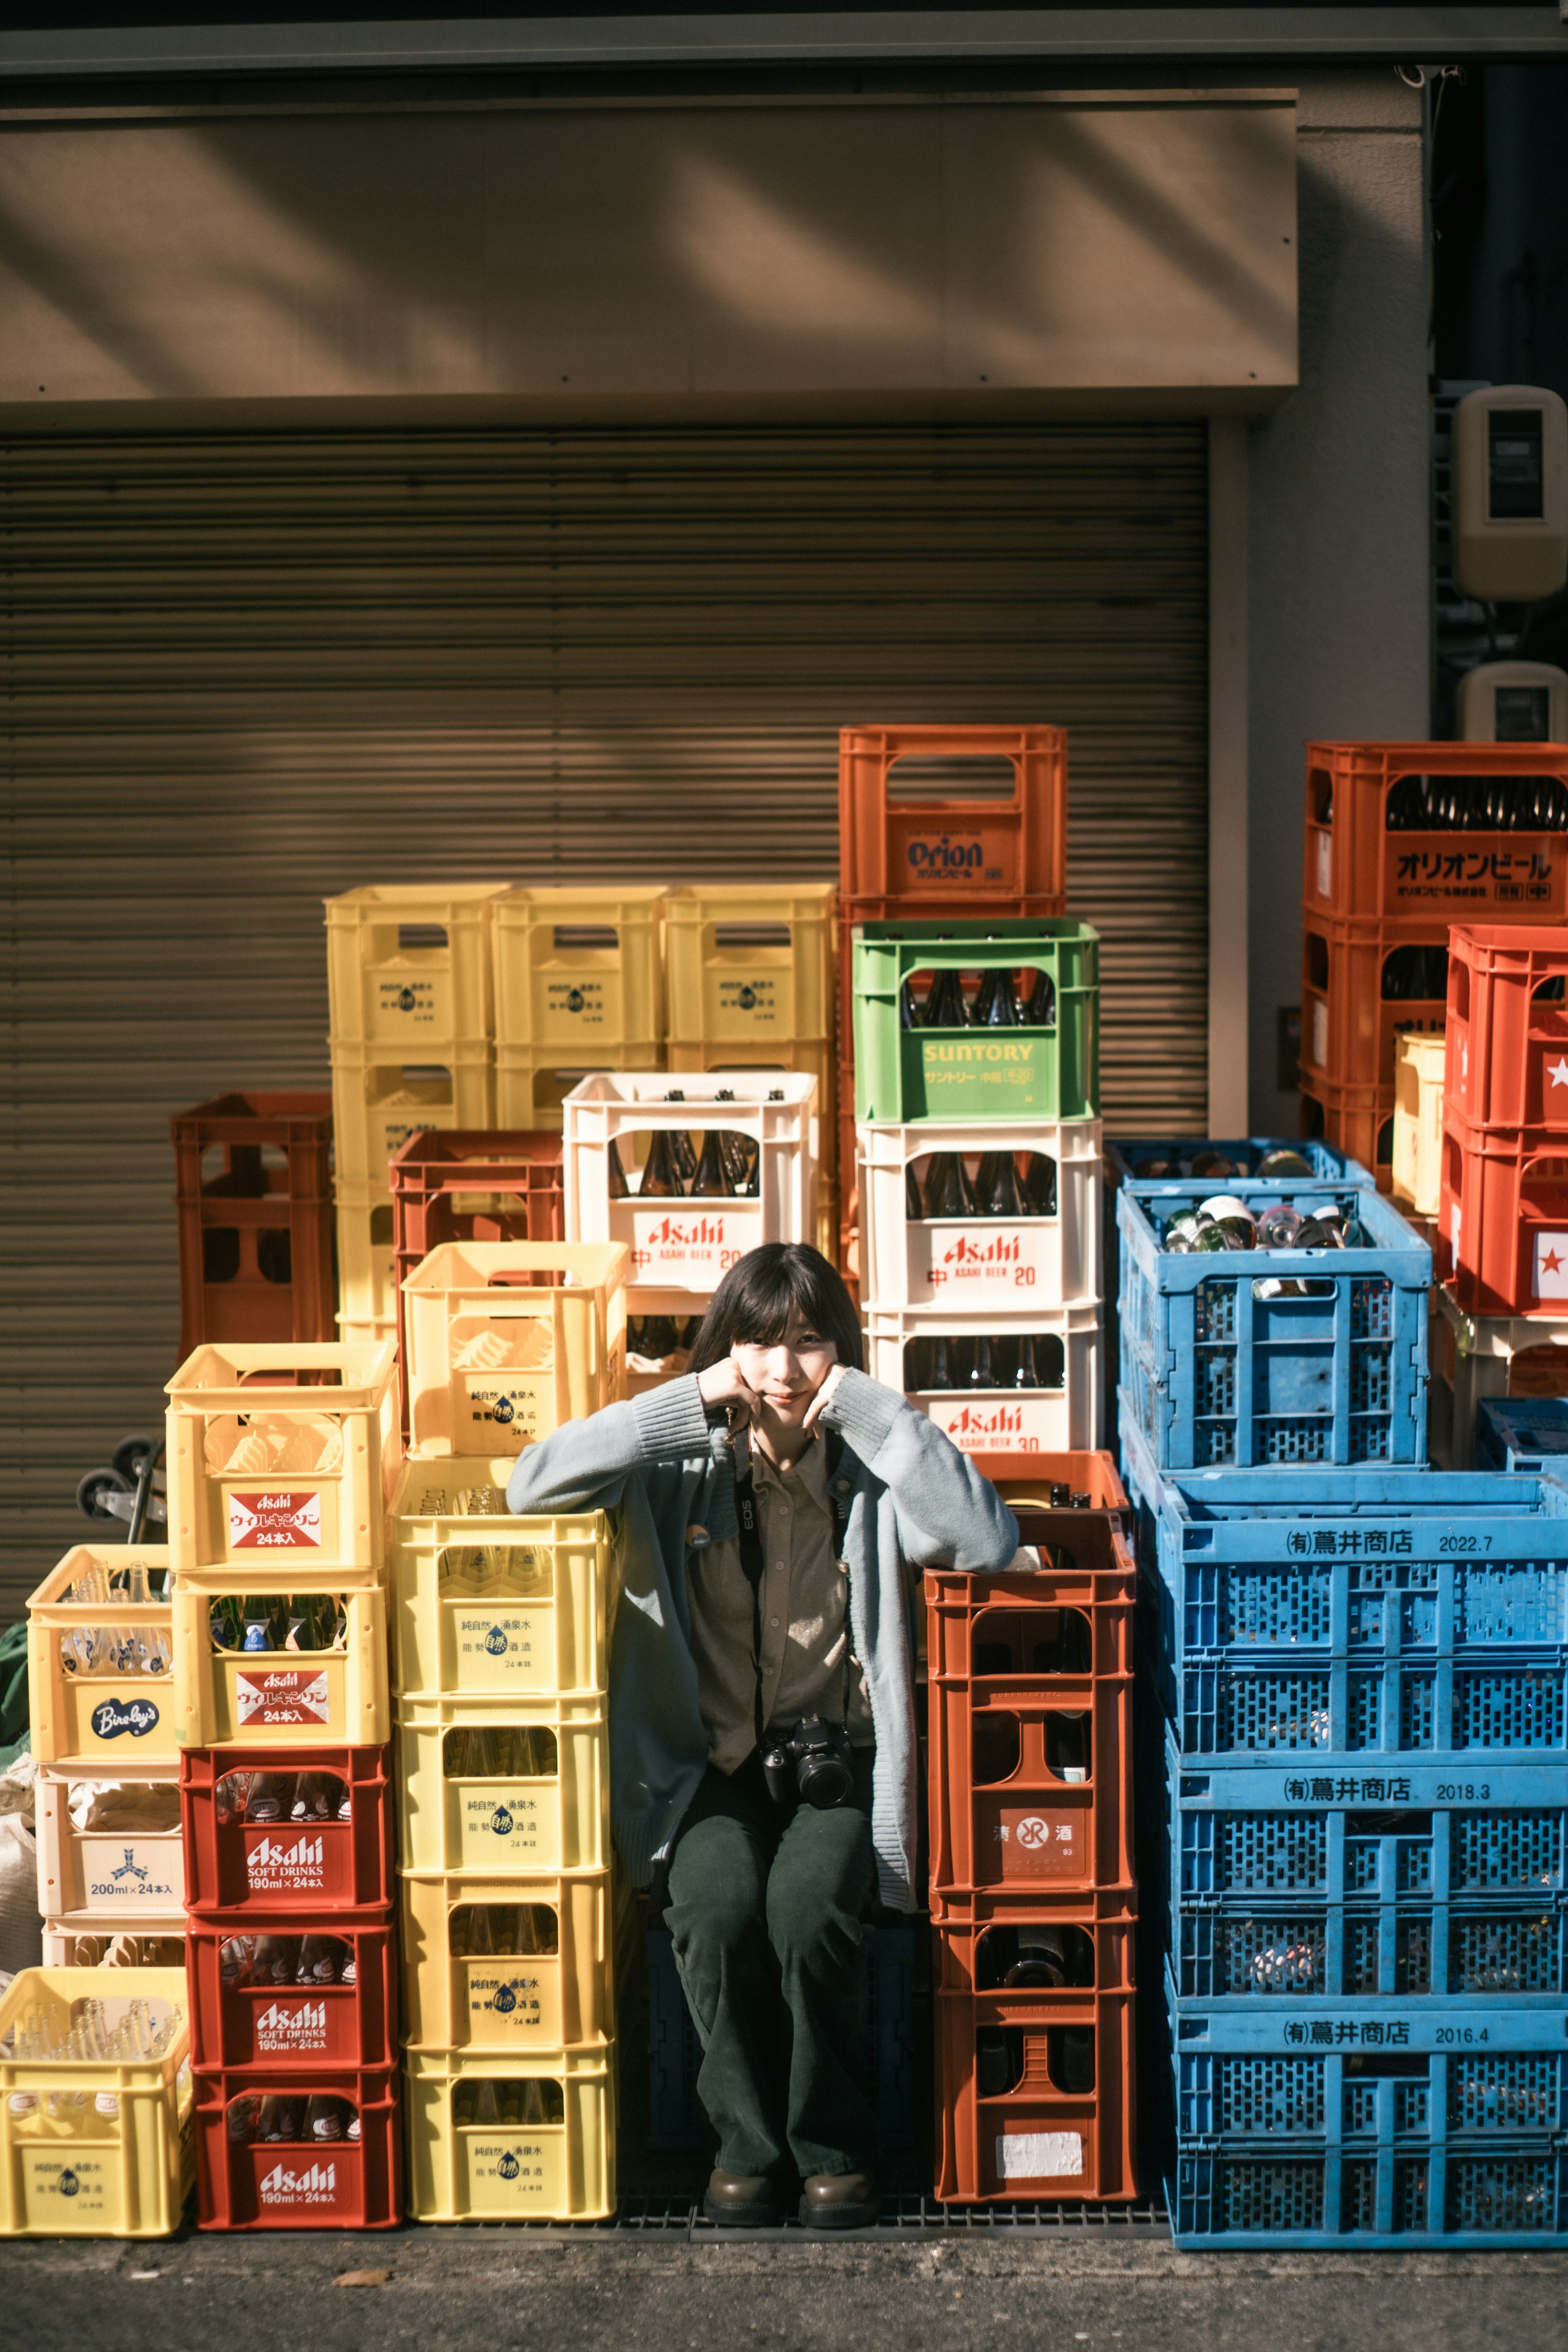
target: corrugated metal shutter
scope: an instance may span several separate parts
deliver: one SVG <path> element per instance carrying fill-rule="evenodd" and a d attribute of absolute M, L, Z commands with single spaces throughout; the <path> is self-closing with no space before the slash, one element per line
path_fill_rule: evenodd
<path fill-rule="evenodd" d="M 228 1087 L 326 1083 L 322 896 L 373 878 L 828 878 L 836 873 L 836 731 L 851 720 L 1050 720 L 1071 730 L 1070 907 L 1103 929 L 1105 1110 L 1112 1123 L 1202 1129 L 1205 1106 L 1206 485 L 1203 425 L 1115 424 L 1009 427 L 392 433 L 17 439 L 0 446 L 6 856 L 16 966 L 10 1059 L 7 1387 L 0 1619 L 81 1530 L 74 1483 L 131 1430 L 156 1426 L 178 1337 L 168 1114 Z"/>

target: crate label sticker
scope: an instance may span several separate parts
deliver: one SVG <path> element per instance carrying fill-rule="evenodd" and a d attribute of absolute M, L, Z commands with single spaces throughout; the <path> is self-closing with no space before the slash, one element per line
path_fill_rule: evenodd
<path fill-rule="evenodd" d="M 1354 2045 L 1393 2048 L 1411 2046 L 1411 2029 L 1408 2021 L 1395 2019 L 1357 2020 L 1332 2017 L 1285 2022 L 1282 2038 L 1286 2045 L 1293 2047 L 1312 2046 L 1322 2048 Z M 1460 2025 L 1451 2030 L 1456 2042 L 1469 2040 L 1472 2029 Z M 1442 2029 L 1438 2030 L 1439 2042 L 1446 2038 Z"/>
<path fill-rule="evenodd" d="M 1294 1559 L 1394 1559 L 1414 1557 L 1414 1532 L 1409 1527 L 1381 1528 L 1360 1526 L 1329 1526 L 1316 1524 L 1290 1528 L 1286 1537 L 1286 1550 Z M 1461 1540 L 1452 1539 L 1451 1549 L 1461 1549 Z M 1450 1541 L 1444 1541 L 1443 1549 L 1450 1549 Z"/>
<path fill-rule="evenodd" d="M 68 2210 L 70 2228 L 76 2231 L 87 2217 L 100 2215 L 106 2210 L 106 2180 L 102 2161 L 74 2156 L 69 2158 L 36 2157 L 28 2166 L 29 2199 L 63 2200 Z M 48 2208 L 38 2208 L 40 2220 Z"/>
<path fill-rule="evenodd" d="M 630 1237 L 634 1279 L 646 1283 L 663 1274 L 680 1277 L 680 1286 L 691 1287 L 699 1280 L 715 1284 L 752 1245 L 760 1230 L 755 1217 L 718 1208 L 688 1214 L 671 1214 L 663 1208 L 632 1212 Z"/>
<path fill-rule="evenodd" d="M 344 2177 L 340 2181 L 340 2165 L 337 2159 L 300 2164 L 279 2160 L 264 2172 L 259 2168 L 269 2160 L 259 2156 L 257 2160 L 260 2176 L 257 2189 L 262 2208 L 271 2210 L 283 2207 L 332 2207 L 343 2200 L 348 2190 L 347 2166 L 342 2168 Z"/>
<path fill-rule="evenodd" d="M 924 1084 L 929 1093 L 981 1088 L 996 1095 L 1012 1094 L 1031 1102 L 1037 1087 L 1045 1087 L 1050 1072 L 1046 1048 L 1055 1049 L 1055 1034 L 1047 1037 L 1028 1036 L 996 1039 L 918 1039 Z"/>
<path fill-rule="evenodd" d="M 1425 845 L 1412 843 L 1399 850 L 1394 880 L 1395 901 L 1456 903 L 1542 904 L 1553 900 L 1557 893 L 1551 836 L 1541 837 L 1533 846 L 1482 849 L 1473 838 L 1468 845 L 1457 846 L 1450 836 L 1427 836 Z"/>
<path fill-rule="evenodd" d="M 539 1669 L 533 1653 L 534 1622 L 531 1614 L 499 1617 L 484 1614 L 457 1617 L 455 1626 L 460 1674 L 465 1682 L 485 1686 L 500 1673 L 521 1678 L 531 1678 Z"/>
<path fill-rule="evenodd" d="M 1560 1044 L 1542 1050 L 1539 1092 L 1542 1119 L 1548 1124 L 1568 1121 L 1568 1054 Z"/>
<path fill-rule="evenodd" d="M 581 979 L 548 982 L 545 992 L 547 1013 L 569 1016 L 575 1026 L 584 1029 L 605 1026 L 605 991 L 602 981 Z"/>
<path fill-rule="evenodd" d="M 229 1549 L 319 1549 L 321 1541 L 321 1496 L 319 1490 L 283 1490 L 243 1493 L 232 1490 L 226 1496 Z"/>
<path fill-rule="evenodd" d="M 1317 896 L 1325 900 L 1331 900 L 1331 836 L 1326 830 L 1318 834 L 1316 859 L 1317 881 L 1316 885 Z"/>
<path fill-rule="evenodd" d="M 432 979 L 416 980 L 395 976 L 382 976 L 377 982 L 377 1012 L 398 1025 L 415 1028 L 434 1027 L 437 1016 L 437 984 Z"/>
<path fill-rule="evenodd" d="M 753 1027 L 779 1025 L 780 1011 L 778 986 L 773 979 L 754 972 L 744 976 L 731 979 L 720 978 L 717 988 L 718 1007 L 721 1014 L 743 1014 Z"/>
<path fill-rule="evenodd" d="M 1056 1236 L 1055 1219 L 1018 1225 L 988 1221 L 964 1224 L 913 1223 L 907 1226 L 911 1292 L 922 1287 L 930 1297 L 942 1294 L 958 1306 L 972 1301 L 1011 1300 L 1035 1291 L 1046 1297 Z"/>
<path fill-rule="evenodd" d="M 133 1738 L 142 1738 L 154 1729 L 160 1720 L 160 1710 L 153 1701 L 138 1697 L 126 1700 L 112 1696 L 100 1702 L 91 1711 L 89 1726 L 94 1738 L 108 1741 L 127 1734 Z"/>
<path fill-rule="evenodd" d="M 1536 1231 L 1533 1235 L 1533 1295 L 1538 1300 L 1553 1301 L 1568 1300 L 1568 1231 Z"/>
<path fill-rule="evenodd" d="M 1001 1808 L 994 1830 L 994 1841 L 1003 1850 L 1003 1876 L 1009 1880 L 1019 1878 L 1081 1877 L 1087 1874 L 1086 1836 L 1087 1814 L 1079 1809 L 1051 1812 L 1041 1809 L 1037 1800 L 1032 1804 L 1020 1804 Z"/>
<path fill-rule="evenodd" d="M 946 1392 L 930 1394 L 921 1401 L 928 1414 L 960 1450 L 977 1452 L 1009 1451 L 1034 1452 L 1065 1440 L 1065 1433 L 1058 1435 L 1060 1391 L 1042 1392 L 1026 1402 L 1015 1402 L 999 1396 L 973 1402 Z"/>
<path fill-rule="evenodd" d="M 156 1845 L 152 1848 L 153 1860 L 149 1864 L 138 1859 L 141 1849 L 132 1844 L 114 1845 L 100 1853 L 94 1843 L 83 1852 L 86 1895 L 89 1900 L 127 1906 L 142 1903 L 153 1909 L 184 1908 L 184 1885 L 176 1886 L 167 1874 Z"/>
<path fill-rule="evenodd" d="M 509 2030 L 538 2032 L 543 2021 L 542 1984 L 538 1975 L 500 1976 L 492 1969 L 481 1970 L 469 1969 L 469 2011 L 476 2016 L 487 2016 L 504 2022 Z"/>
<path fill-rule="evenodd" d="M 331 1712 L 328 1675 L 325 1671 L 291 1669 L 259 1672 L 237 1671 L 236 1681 L 237 1709 L 240 1724 L 258 1728 L 328 1724 Z"/>
<path fill-rule="evenodd" d="M 559 2202 L 560 2150 L 555 2146 L 521 2137 L 481 2138 L 468 2137 L 467 2149 L 469 2183 L 490 2185 L 490 2196 L 487 2202 L 493 2203 L 499 2189 L 508 2200 Z"/>
<path fill-rule="evenodd" d="M 953 886 L 984 887 L 1004 879 L 1001 866 L 987 866 L 983 833 L 978 826 L 972 829 L 952 829 L 909 835 L 905 854 L 910 879 L 916 887 L 927 887 L 941 890 Z"/>
<path fill-rule="evenodd" d="M 1308 1058 L 1316 1067 L 1326 1068 L 1329 1063 L 1328 1009 L 1325 999 L 1318 998 L 1312 1003 L 1310 1047 Z"/>
<path fill-rule="evenodd" d="M 548 1371 L 542 1376 L 499 1382 L 493 1374 L 481 1373 L 466 1376 L 465 1391 L 468 1422 L 474 1427 L 507 1431 L 509 1443 L 527 1444 L 553 1429 L 554 1375 Z"/>
<path fill-rule="evenodd" d="M 326 1891 L 325 1843 L 321 1834 L 279 1832 L 265 1829 L 253 1833 L 246 1832 L 246 1862 L 248 1890 L 253 1894 L 281 1894 L 290 1896 Z"/>
<path fill-rule="evenodd" d="M 999 2134 L 996 2142 L 996 2171 L 1001 2179 L 1080 2178 L 1084 2168 L 1084 2142 L 1081 2135 L 1069 2131 Z"/>
<path fill-rule="evenodd" d="M 322 1999 L 289 2001 L 275 1999 L 255 2015 L 254 2040 L 257 2054 L 297 2053 L 325 2054 L 329 2045 L 327 2002 Z"/>

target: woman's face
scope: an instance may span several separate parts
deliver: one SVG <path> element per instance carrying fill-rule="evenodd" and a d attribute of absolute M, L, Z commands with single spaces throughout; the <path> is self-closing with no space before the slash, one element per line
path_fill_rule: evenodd
<path fill-rule="evenodd" d="M 770 1347 L 746 1342 L 732 1346 L 730 1354 L 744 1380 L 783 1424 L 799 1423 L 838 1358 L 836 1344 L 818 1331 L 795 1308 L 782 1340 Z"/>

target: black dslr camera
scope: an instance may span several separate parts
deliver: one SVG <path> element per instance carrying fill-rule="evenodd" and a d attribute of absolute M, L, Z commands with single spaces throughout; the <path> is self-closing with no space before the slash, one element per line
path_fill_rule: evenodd
<path fill-rule="evenodd" d="M 849 1744 L 844 1728 L 813 1715 L 802 1718 L 786 1738 L 772 1738 L 763 1749 L 762 1761 L 769 1793 L 775 1803 L 786 1804 L 794 1795 L 821 1811 L 843 1804 L 853 1791 L 853 1778 Z"/>

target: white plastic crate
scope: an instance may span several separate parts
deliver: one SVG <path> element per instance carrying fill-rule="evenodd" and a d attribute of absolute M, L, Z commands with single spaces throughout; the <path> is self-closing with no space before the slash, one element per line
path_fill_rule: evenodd
<path fill-rule="evenodd" d="M 413 1450 L 419 1454 L 494 1454 L 499 1445 L 521 1446 L 552 1433 L 569 1420 L 585 1418 L 625 1394 L 627 1253 L 624 1245 L 512 1242 L 444 1244 L 429 1253 L 402 1286 L 406 1307 L 406 1372 Z"/>
<path fill-rule="evenodd" d="M 566 1231 L 574 1240 L 625 1243 L 631 1255 L 630 1307 L 641 1313 L 641 1293 L 653 1290 L 710 1294 L 740 1256 L 764 1241 L 815 1242 L 820 1108 L 816 1079 L 778 1071 L 708 1073 L 604 1073 L 585 1079 L 566 1099 L 564 1138 Z M 759 1147 L 756 1197 L 669 1197 L 644 1202 L 637 1195 L 647 1139 L 658 1130 L 689 1134 L 697 1155 L 709 1130 L 744 1134 Z M 610 1198 L 607 1171 L 613 1143 L 630 1190 L 626 1198 Z M 672 1086 L 684 1098 L 668 1100 Z"/>
<path fill-rule="evenodd" d="M 1394 1103 L 1393 1130 L 1392 1193 L 1396 1202 L 1423 1217 L 1435 1218 L 1438 1214 L 1443 1131 L 1443 1104 L 1446 1034 L 1440 1032 L 1435 1034 L 1407 1034 L 1395 1040 Z"/>
<path fill-rule="evenodd" d="M 437 1040 L 484 1039 L 493 1032 L 490 930 L 493 906 L 511 887 L 506 882 L 362 887 L 324 901 L 331 1030 L 334 1045 L 355 1041 L 423 1048 Z"/>
<path fill-rule="evenodd" d="M 1066 1123 L 980 1123 L 971 1127 L 862 1125 L 856 1129 L 861 1212 L 861 1276 L 869 1300 L 878 1306 L 1001 1311 L 1010 1318 L 1101 1297 L 1101 1124 L 1097 1120 Z M 937 1152 L 961 1156 L 973 1182 L 982 1159 L 992 1153 L 1031 1154 L 1053 1165 L 1056 1213 L 1047 1216 L 913 1219 L 906 1211 L 906 1180 L 911 1165 L 921 1181 Z"/>
<path fill-rule="evenodd" d="M 886 1386 L 902 1391 L 964 1452 L 1026 1454 L 1100 1448 L 1100 1306 L 1092 1300 L 1002 1322 L 994 1313 L 960 1314 L 871 1307 L 867 1309 L 868 1372 Z M 1034 1341 L 1039 1372 L 1053 1384 L 1022 1390 L 1010 1385 L 939 1390 L 906 1385 L 905 1349 L 912 1341 L 941 1338 L 969 1346 L 981 1338 L 1026 1336 Z"/>
<path fill-rule="evenodd" d="M 339 1323 L 395 1325 L 396 1318 L 396 1286 L 393 1202 L 384 1186 L 343 1182 L 335 1187 L 339 1287 Z"/>
<path fill-rule="evenodd" d="M 597 1040 L 576 1054 L 558 1045 L 521 1046 L 504 1043 L 497 1047 L 495 1083 L 497 1128 L 503 1130 L 561 1131 L 563 1127 L 565 1098 L 590 1076 L 615 1070 L 658 1071 L 667 1066 L 664 1043 L 611 1050 L 607 1040 Z"/>
<path fill-rule="evenodd" d="M 75 1934 L 182 1933 L 185 1894 L 183 1836 L 178 1818 L 178 1764 L 111 1767 L 106 1760 L 89 1773 L 76 1768 L 41 1767 L 36 1781 L 38 1909 L 57 1931 Z M 130 1792 L 118 1810 L 127 1812 L 142 1791 L 161 1791 L 173 1818 L 164 1829 L 115 1827 L 112 1786 Z M 72 1790 L 79 1800 L 89 1787 L 98 1793 L 104 1823 L 79 1829 L 71 1815 Z"/>
<path fill-rule="evenodd" d="M 489 1042 L 437 1040 L 426 1047 L 332 1044 L 331 1066 L 335 1171 L 338 1182 L 388 1188 L 387 1163 L 419 1129 L 486 1129 L 495 1125 L 493 1048 Z"/>
<path fill-rule="evenodd" d="M 1436 1467 L 1463 1472 L 1474 1467 L 1477 1406 L 1485 1398 L 1542 1398 L 1568 1394 L 1568 1318 L 1524 1317 L 1483 1318 L 1470 1315 L 1458 1307 L 1447 1286 L 1434 1288 L 1435 1309 L 1428 1325 L 1431 1372 L 1429 1392 L 1429 1453 Z"/>

